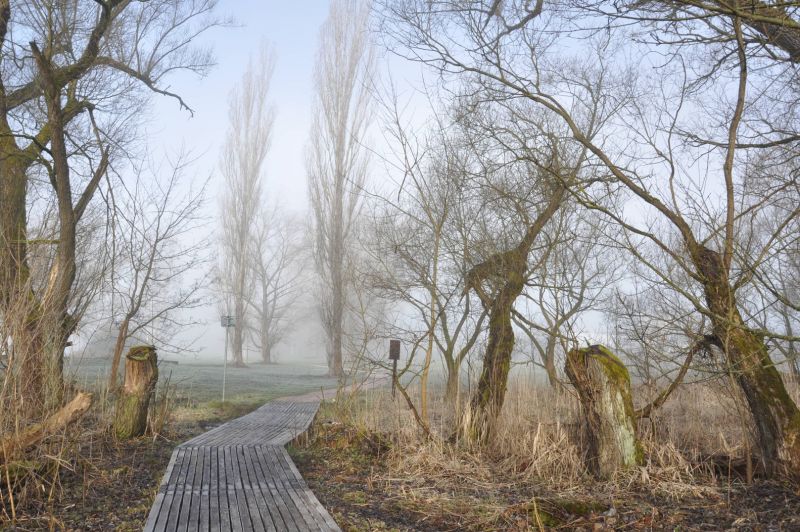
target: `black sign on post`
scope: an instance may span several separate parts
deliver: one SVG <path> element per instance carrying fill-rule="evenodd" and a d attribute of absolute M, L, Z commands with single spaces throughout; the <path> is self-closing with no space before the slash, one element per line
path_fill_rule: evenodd
<path fill-rule="evenodd" d="M 397 362 L 400 356 L 400 340 L 394 339 L 390 340 L 389 353 L 389 359 L 393 361 L 392 378 L 392 397 L 395 398 L 395 390 L 397 378 Z"/>
<path fill-rule="evenodd" d="M 390 339 L 389 359 L 395 361 L 399 360 L 400 354 L 400 340 L 395 339 L 391 340 Z"/>

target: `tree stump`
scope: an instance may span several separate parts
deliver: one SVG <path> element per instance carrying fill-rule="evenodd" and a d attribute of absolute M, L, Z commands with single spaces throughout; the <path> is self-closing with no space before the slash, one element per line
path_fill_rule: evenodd
<path fill-rule="evenodd" d="M 117 400 L 113 431 L 118 438 L 125 439 L 141 436 L 146 432 L 149 402 L 158 378 L 157 360 L 156 349 L 152 346 L 134 346 L 129 351 L 126 357 L 124 385 Z"/>
<path fill-rule="evenodd" d="M 642 464 L 643 452 L 636 435 L 636 421 L 631 394 L 629 373 L 624 364 L 604 346 L 595 345 L 581 349 L 573 349 L 568 353 L 565 368 L 568 377 L 577 390 L 581 405 L 582 414 L 579 443 L 584 463 L 591 474 L 599 478 L 609 478 L 618 470 Z"/>

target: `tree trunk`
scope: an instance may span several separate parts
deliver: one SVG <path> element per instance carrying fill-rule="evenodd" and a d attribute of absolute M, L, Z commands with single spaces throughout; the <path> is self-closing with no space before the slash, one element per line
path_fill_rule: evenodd
<path fill-rule="evenodd" d="M 337 150 L 333 181 L 334 186 L 330 225 L 329 248 L 329 268 L 331 279 L 331 307 L 330 311 L 331 327 L 329 340 L 331 349 L 329 360 L 329 375 L 337 378 L 341 381 L 344 376 L 343 354 L 344 315 L 346 302 L 344 273 L 346 256 L 345 249 L 345 218 L 344 205 L 345 183 L 347 176 L 343 173 L 344 169 L 340 151 Z"/>
<path fill-rule="evenodd" d="M 28 286 L 16 294 L 17 299 L 11 303 L 10 307 L 3 310 L 5 321 L 13 346 L 13 359 L 15 386 L 19 394 L 19 406 L 27 419 L 37 419 L 49 412 L 61 407 L 63 403 L 63 354 L 74 325 L 66 311 L 66 300 L 59 302 L 52 300 L 42 303 Z"/>
<path fill-rule="evenodd" d="M 13 317 L 24 316 L 23 323 L 11 328 L 10 334 L 16 354 L 17 374 L 26 380 L 17 385 L 22 405 L 28 417 L 38 417 L 48 410 L 60 407 L 63 399 L 63 356 L 67 340 L 77 324 L 68 311 L 69 298 L 76 271 L 75 256 L 77 216 L 73 204 L 68 157 L 65 139 L 65 122 L 60 89 L 53 78 L 52 65 L 48 64 L 36 47 L 32 44 L 47 109 L 47 127 L 49 131 L 51 164 L 51 181 L 58 205 L 58 240 L 47 244 L 56 244 L 56 251 L 47 276 L 47 282 L 39 294 L 34 294 L 30 281 L 30 272 L 27 260 L 27 171 L 39 151 L 19 150 L 4 108 L 0 116 L 0 212 L 0 313 L 5 323 L 13 321 Z"/>
<path fill-rule="evenodd" d="M 332 273 L 332 277 L 331 340 L 331 350 L 329 364 L 329 376 L 340 378 L 344 377 L 343 360 L 343 320 L 344 310 L 343 263 L 343 254 L 341 249 L 342 245 L 337 243 L 333 246 L 338 249 L 336 253 L 332 254 L 332 262 L 331 267 Z"/>
<path fill-rule="evenodd" d="M 27 263 L 27 169 L 31 162 L 18 148 L 15 141 L 16 137 L 9 126 L 5 114 L 0 116 L 0 180 L 0 252 L 0 300 L 3 304 L 4 314 L 19 297 L 18 293 L 27 285 L 29 274 Z"/>
<path fill-rule="evenodd" d="M 489 332 L 488 343 L 483 359 L 483 365 L 477 388 L 471 399 L 469 408 L 460 428 L 461 434 L 467 441 L 475 443 L 486 443 L 494 433 L 497 419 L 503 406 L 511 360 L 515 339 L 511 323 L 511 315 L 514 303 L 524 287 L 527 251 L 523 253 L 516 249 L 513 254 L 507 256 L 505 283 L 495 298 L 491 301 L 489 309 Z"/>
<path fill-rule="evenodd" d="M 271 346 L 268 339 L 266 335 L 262 335 L 261 345 L 261 349 L 262 363 L 267 364 L 272 364 L 271 351 Z"/>
<path fill-rule="evenodd" d="M 548 338 L 544 356 L 544 366 L 550 386 L 556 390 L 559 386 L 558 376 L 557 372 L 555 359 L 556 345 L 556 336 L 552 334 Z"/>
<path fill-rule="evenodd" d="M 603 479 L 610 478 L 618 470 L 641 464 L 643 460 L 642 449 L 635 433 L 636 419 L 632 400 L 628 370 L 619 359 L 603 346 L 596 345 L 581 349 L 573 349 L 568 353 L 565 368 L 568 377 L 577 390 L 582 410 L 579 443 L 585 467 L 595 476 Z"/>
<path fill-rule="evenodd" d="M 151 396 L 154 390 L 158 378 L 157 357 L 155 348 L 151 346 L 133 346 L 126 357 L 125 380 L 123 388 L 117 400 L 115 418 L 113 425 L 113 431 L 118 438 L 125 439 L 141 436 L 145 433 L 147 426 L 148 409 Z"/>
<path fill-rule="evenodd" d="M 763 337 L 748 330 L 740 313 L 731 284 L 720 253 L 696 244 L 690 250 L 693 261 L 703 277 L 703 285 L 706 301 L 710 311 L 714 335 L 718 341 L 718 345 L 726 355 L 730 370 L 742 391 L 754 420 L 760 453 L 767 475 L 773 475 L 781 471 L 800 476 L 800 411 L 789 395 L 779 373 L 771 359 Z"/>
<path fill-rule="evenodd" d="M 19 406 L 29 420 L 39 417 L 45 409 L 46 395 L 45 387 L 47 366 L 45 344 L 40 334 L 41 328 L 40 319 L 43 313 L 30 287 L 30 272 L 27 261 L 27 168 L 30 163 L 16 145 L 10 128 L 4 116 L 0 120 L 0 211 L 0 302 L 2 306 L 0 316 L 12 341 L 13 351 L 9 361 L 14 370 L 10 374 L 16 378 L 14 385 L 19 394 Z"/>
<path fill-rule="evenodd" d="M 261 306 L 258 318 L 260 325 L 260 347 L 262 362 L 264 364 L 271 364 L 271 349 L 272 345 L 271 330 L 271 326 L 275 320 L 274 314 L 276 303 L 270 301 L 269 292 L 269 283 L 265 281 L 267 278 L 266 274 L 262 274 L 261 281 Z"/>
<path fill-rule="evenodd" d="M 128 333 L 130 321 L 127 316 L 123 321 L 119 329 L 112 358 L 112 361 L 107 388 L 109 392 L 114 392 L 118 386 L 118 376 L 119 366 L 121 359 L 122 352 L 124 351 L 125 343 L 128 336 Z"/>
<path fill-rule="evenodd" d="M 564 201 L 566 189 L 558 184 L 545 207 L 528 227 L 519 244 L 512 249 L 492 255 L 483 262 L 469 270 L 465 284 L 465 290 L 475 289 L 489 315 L 489 337 L 483 360 L 483 366 L 477 388 L 458 430 L 458 435 L 473 443 L 485 443 L 492 437 L 504 400 L 515 339 L 512 324 L 513 305 L 525 286 L 529 252 L 535 240 Z M 500 287 L 492 297 L 485 292 L 483 285 L 486 280 L 494 287 Z"/>
<path fill-rule="evenodd" d="M 430 283 L 428 289 L 430 299 L 429 306 L 430 317 L 428 335 L 428 339 L 424 362 L 420 378 L 420 415 L 425 422 L 428 423 L 428 382 L 432 360 L 435 338 L 434 339 L 437 323 L 437 315 L 436 311 L 438 283 L 439 252 L 441 236 L 441 225 L 440 223 L 435 231 L 433 247 L 433 257 Z"/>
<path fill-rule="evenodd" d="M 447 372 L 446 389 L 444 398 L 446 403 L 452 404 L 454 405 L 457 398 L 460 385 L 460 369 L 458 363 L 451 357 L 445 359 Z"/>
<path fill-rule="evenodd" d="M 91 393 L 80 392 L 72 400 L 42 422 L 26 428 L 20 433 L 3 437 L 0 441 L 0 452 L 2 452 L 2 461 L 7 464 L 24 451 L 36 445 L 46 437 L 61 430 L 79 419 L 91 406 L 93 397 Z"/>
<path fill-rule="evenodd" d="M 246 367 L 243 354 L 244 346 L 244 321 L 245 307 L 243 295 L 237 295 L 235 301 L 234 308 L 235 316 L 234 329 L 232 341 L 232 366 L 237 367 Z"/>

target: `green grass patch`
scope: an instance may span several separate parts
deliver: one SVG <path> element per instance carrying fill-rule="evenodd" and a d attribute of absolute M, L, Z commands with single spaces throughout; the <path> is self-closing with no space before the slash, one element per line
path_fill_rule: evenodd
<path fill-rule="evenodd" d="M 263 403 L 278 397 L 303 394 L 321 389 L 336 388 L 337 380 L 327 376 L 327 369 L 321 366 L 282 364 L 265 365 L 254 364 L 244 368 L 228 366 L 226 380 L 226 402 L 235 403 Z M 182 406 L 196 406 L 213 401 L 221 401 L 223 380 L 223 364 L 188 363 L 159 365 L 159 381 L 164 383 L 168 380 L 175 390 L 176 402 Z M 110 363 L 104 360 L 88 359 L 81 360 L 77 359 L 68 361 L 67 373 L 80 387 L 97 391 L 104 387 L 108 375 Z"/>

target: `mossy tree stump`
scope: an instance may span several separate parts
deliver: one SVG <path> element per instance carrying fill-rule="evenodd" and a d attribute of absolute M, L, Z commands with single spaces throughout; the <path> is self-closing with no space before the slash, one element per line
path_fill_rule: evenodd
<path fill-rule="evenodd" d="M 618 470 L 641 464 L 643 459 L 642 448 L 636 436 L 636 422 L 631 393 L 629 373 L 624 364 L 604 346 L 595 345 L 581 349 L 573 349 L 568 353 L 565 367 L 567 375 L 577 391 L 581 403 L 582 415 L 579 444 L 584 462 L 590 473 L 599 478 L 608 478 Z"/>
<path fill-rule="evenodd" d="M 116 436 L 121 439 L 126 439 L 141 436 L 146 432 L 149 402 L 156 385 L 158 377 L 156 349 L 152 346 L 134 346 L 129 351 L 126 358 L 124 385 L 117 400 L 113 429 Z"/>

